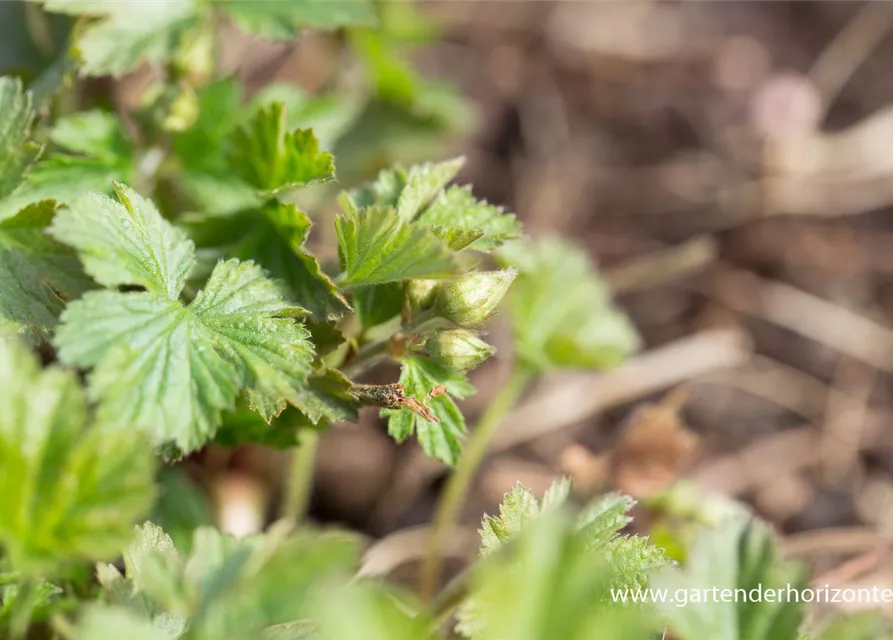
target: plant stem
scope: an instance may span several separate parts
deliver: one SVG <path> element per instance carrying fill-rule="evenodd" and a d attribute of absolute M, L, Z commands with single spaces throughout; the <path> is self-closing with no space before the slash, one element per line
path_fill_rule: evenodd
<path fill-rule="evenodd" d="M 521 366 L 516 366 L 506 383 L 491 403 L 473 431 L 453 473 L 448 480 L 435 514 L 429 545 L 429 551 L 422 566 L 420 591 L 422 599 L 429 602 L 434 594 L 440 575 L 444 537 L 455 521 L 474 476 L 488 449 L 493 437 L 508 411 L 513 407 L 533 374 L 530 370 Z"/>
<path fill-rule="evenodd" d="M 352 361 L 342 367 L 342 372 L 349 378 L 355 378 L 389 355 L 391 347 L 390 338 L 380 341 L 369 343 L 359 349 Z"/>
<path fill-rule="evenodd" d="M 319 434 L 311 430 L 306 430 L 301 433 L 299 445 L 292 451 L 289 481 L 282 511 L 284 517 L 296 522 L 304 517 L 308 508 L 313 481 L 316 454 L 318 446 Z"/>
<path fill-rule="evenodd" d="M 26 637 L 34 610 L 36 602 L 36 583 L 31 579 L 25 578 L 19 582 L 15 599 L 13 603 L 9 614 L 11 638 L 18 639 Z"/>

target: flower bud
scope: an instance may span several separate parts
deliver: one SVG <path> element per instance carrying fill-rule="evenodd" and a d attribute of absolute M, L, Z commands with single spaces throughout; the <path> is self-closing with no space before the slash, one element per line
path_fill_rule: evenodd
<path fill-rule="evenodd" d="M 198 98 L 194 92 L 188 88 L 184 88 L 176 94 L 171 101 L 169 106 L 169 110 L 163 121 L 162 125 L 165 130 L 171 132 L 181 132 L 193 125 L 199 114 L 199 105 Z"/>
<path fill-rule="evenodd" d="M 496 349 L 479 338 L 476 333 L 465 329 L 457 329 L 439 332 L 427 340 L 425 347 L 427 352 L 437 364 L 456 371 L 465 371 L 473 368 L 482 363 L 495 353 Z"/>
<path fill-rule="evenodd" d="M 408 281 L 406 285 L 406 296 L 412 311 L 426 310 L 433 305 L 436 294 L 437 281 L 426 279 L 414 279 Z"/>
<path fill-rule="evenodd" d="M 515 277 L 517 272 L 513 269 L 471 273 L 457 279 L 439 285 L 439 293 L 435 308 L 440 315 L 461 326 L 476 326 L 481 324 L 493 314 Z"/>

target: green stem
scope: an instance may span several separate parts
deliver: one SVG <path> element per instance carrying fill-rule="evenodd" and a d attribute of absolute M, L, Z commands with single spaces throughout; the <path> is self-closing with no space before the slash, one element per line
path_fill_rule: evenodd
<path fill-rule="evenodd" d="M 366 344 L 358 350 L 352 361 L 342 367 L 342 371 L 349 379 L 354 379 L 385 358 L 390 354 L 390 338 L 383 340 Z"/>
<path fill-rule="evenodd" d="M 311 430 L 304 430 L 301 435 L 299 446 L 293 450 L 289 481 L 282 511 L 282 516 L 296 522 L 302 519 L 306 514 L 308 507 L 312 488 L 316 454 L 318 446 L 319 434 Z"/>
<path fill-rule="evenodd" d="M 16 596 L 9 613 L 11 638 L 17 639 L 26 637 L 29 628 L 36 603 L 36 583 L 31 579 L 24 578 L 18 583 Z"/>
<path fill-rule="evenodd" d="M 456 519 L 475 474 L 482 461 L 497 430 L 508 412 L 516 403 L 532 375 L 531 370 L 517 365 L 505 385 L 493 400 L 473 431 L 453 473 L 449 478 L 437 508 L 429 541 L 429 550 L 422 568 L 420 590 L 423 600 L 430 601 L 434 594 L 440 577 L 443 548 L 447 531 L 449 531 Z"/>

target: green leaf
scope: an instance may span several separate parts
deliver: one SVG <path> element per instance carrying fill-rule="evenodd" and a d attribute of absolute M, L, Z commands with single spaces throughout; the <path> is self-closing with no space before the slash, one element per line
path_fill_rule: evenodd
<path fill-rule="evenodd" d="M 523 531 L 530 521 L 564 504 L 570 491 L 570 481 L 566 479 L 554 481 L 541 503 L 530 489 L 517 482 L 511 492 L 505 495 L 499 509 L 499 517 L 484 515 L 480 532 L 482 543 L 481 554 L 487 555 L 499 549 L 508 541 Z"/>
<path fill-rule="evenodd" d="M 220 3 L 221 8 L 227 12 L 238 26 L 246 32 L 277 40 L 293 40 L 303 27 L 319 29 L 333 29 L 344 26 L 374 22 L 375 16 L 370 2 L 363 0 L 304 0 L 288 2 L 280 2 L 268 0 L 226 0 Z"/>
<path fill-rule="evenodd" d="M 308 129 L 298 129 L 290 133 L 286 131 L 284 106 L 280 103 L 273 103 L 267 108 L 259 110 L 249 121 L 230 135 L 230 149 L 227 155 L 229 163 L 240 177 L 258 189 L 275 194 L 281 191 L 327 181 L 334 179 L 334 160 L 331 154 L 320 149 L 319 143 L 312 131 Z"/>
<path fill-rule="evenodd" d="M 681 570 L 668 571 L 655 579 L 654 584 L 656 588 L 723 590 L 744 589 L 748 591 L 759 586 L 764 590 L 790 588 L 799 591 L 808 586 L 808 576 L 804 566 L 778 561 L 774 536 L 766 525 L 748 518 L 732 518 L 715 530 L 703 532 L 688 551 L 686 567 Z M 804 613 L 804 604 L 785 597 L 770 603 L 767 598 L 759 602 L 726 602 L 708 597 L 707 601 L 691 602 L 685 607 L 666 602 L 661 608 L 668 621 L 674 636 L 682 640 L 700 640 L 704 638 L 719 640 L 773 640 L 777 638 L 796 638 Z"/>
<path fill-rule="evenodd" d="M 463 374 L 446 370 L 424 357 L 410 356 L 403 359 L 399 382 L 407 395 L 427 405 L 439 422 L 433 422 L 425 419 L 407 408 L 397 410 L 385 409 L 380 414 L 389 418 L 388 425 L 389 434 L 399 443 L 414 433 L 426 454 L 449 465 L 455 465 L 461 451 L 461 440 L 467 432 L 464 417 L 450 396 L 461 399 L 474 394 L 475 390 Z M 428 395 L 441 385 L 447 392 L 434 396 Z"/>
<path fill-rule="evenodd" d="M 576 517 L 570 539 L 577 548 L 598 557 L 603 565 L 600 570 L 602 584 L 612 589 L 628 589 L 645 588 L 654 573 L 669 563 L 664 553 L 644 538 L 619 535 L 620 530 L 632 520 L 627 514 L 635 502 L 627 496 L 612 492 L 595 501 Z M 509 542 L 525 535 L 535 521 L 565 508 L 571 487 L 569 479 L 555 481 L 540 502 L 529 489 L 518 484 L 505 497 L 500 507 L 498 517 L 484 515 L 480 532 L 482 541 L 481 556 L 494 556 Z M 473 637 L 491 637 L 480 634 L 481 625 L 490 615 L 485 601 L 473 598 L 460 611 L 460 630 Z M 602 600 L 607 604 L 607 596 L 603 595 Z M 620 607 L 616 602 L 610 602 L 616 608 Z"/>
<path fill-rule="evenodd" d="M 7 197 L 21 184 L 27 171 L 36 160 L 40 153 L 40 147 L 29 140 L 34 115 L 32 107 L 30 93 L 24 92 L 20 80 L 8 77 L 0 77 L 0 199 Z"/>
<path fill-rule="evenodd" d="M 317 95 L 310 95 L 294 84 L 275 83 L 267 86 L 255 95 L 251 102 L 250 110 L 255 111 L 266 108 L 274 102 L 282 103 L 285 109 L 287 129 L 310 128 L 319 139 L 321 147 L 330 151 L 338 139 L 348 130 L 360 113 L 364 102 L 357 97 L 336 93 Z"/>
<path fill-rule="evenodd" d="M 308 602 L 317 585 L 345 575 L 356 560 L 355 543 L 341 536 L 302 532 L 289 536 L 289 528 L 278 522 L 265 534 L 238 540 L 210 528 L 201 528 L 195 532 L 191 556 L 184 558 L 170 546 L 170 540 L 156 527 L 148 523 L 138 531 L 137 540 L 126 556 L 128 581 L 115 587 L 144 598 L 146 605 L 140 612 L 157 628 L 165 616 L 179 615 L 191 638 L 199 640 L 252 640 L 273 625 L 281 625 L 306 617 L 310 609 Z"/>
<path fill-rule="evenodd" d="M 133 640 L 175 640 L 178 636 L 166 632 L 127 608 L 104 606 L 97 604 L 92 604 L 87 606 L 79 620 L 73 636 L 74 640 L 106 640 L 111 637 Z"/>
<path fill-rule="evenodd" d="M 61 602 L 61 597 L 64 593 L 62 588 L 44 580 L 37 580 L 31 587 L 30 592 L 27 596 L 27 606 L 31 606 L 32 616 L 32 622 L 47 620 Z M 21 610 L 19 599 L 22 593 L 21 585 L 14 582 L 22 579 L 19 573 L 1 573 L 0 578 L 0 584 L 8 586 L 0 586 L 0 595 L 3 599 L 0 603 L 0 629 L 7 630 L 15 614 Z"/>
<path fill-rule="evenodd" d="M 410 225 L 401 220 L 393 209 L 374 207 L 338 216 L 334 222 L 339 242 L 339 256 L 343 272 L 340 282 L 343 286 L 373 285 L 413 278 L 432 278 L 445 277 L 456 272 L 455 260 L 448 247 L 428 229 Z"/>
<path fill-rule="evenodd" d="M 319 627 L 318 640 L 417 640 L 430 637 L 431 623 L 422 615 L 412 615 L 399 605 L 395 597 L 380 585 L 368 582 L 322 590 L 316 600 L 313 612 Z"/>
<path fill-rule="evenodd" d="M 626 640 L 649 640 L 660 635 L 660 627 L 645 608 L 633 606 L 619 607 L 610 598 L 611 578 L 610 562 L 599 550 L 588 549 L 578 543 L 576 528 L 564 509 L 556 509 L 530 521 L 511 546 L 491 555 L 485 560 L 472 581 L 470 597 L 460 615 L 459 632 L 476 640 L 542 640 L 546 638 L 561 638 L 567 640 L 587 640 L 591 638 L 622 638 Z"/>
<path fill-rule="evenodd" d="M 520 273 L 513 285 L 509 296 L 518 356 L 528 365 L 540 371 L 564 367 L 581 368 L 606 368 L 622 362 L 639 344 L 637 333 L 628 318 L 611 303 L 608 289 L 595 271 L 584 253 L 573 245 L 556 237 L 543 237 L 532 243 L 510 243 L 499 249 L 499 257 L 505 263 L 516 267 Z"/>
<path fill-rule="evenodd" d="M 817 637 L 817 640 L 890 640 L 893 636 L 893 629 L 880 612 L 874 611 L 865 611 L 853 614 L 835 616 Z"/>
<path fill-rule="evenodd" d="M 151 522 L 147 522 L 134 528 L 133 538 L 123 553 L 124 575 L 112 564 L 100 564 L 96 566 L 96 574 L 109 602 L 116 605 L 124 605 L 144 619 L 148 619 L 154 629 L 163 633 L 164 637 L 181 638 L 187 629 L 188 621 L 186 614 L 178 607 L 169 610 L 165 605 L 175 605 L 187 598 L 181 576 L 184 570 L 183 562 L 173 541 L 164 530 Z M 153 598 L 151 594 L 161 592 L 165 594 L 163 602 Z"/>
<path fill-rule="evenodd" d="M 156 482 L 159 489 L 159 495 L 149 519 L 168 532 L 178 548 L 188 550 L 194 532 L 198 527 L 212 525 L 214 513 L 210 498 L 201 486 L 192 480 L 182 468 L 166 466 L 159 470 Z M 266 427 L 268 426 L 254 412 L 249 413 Z"/>
<path fill-rule="evenodd" d="M 224 216 L 259 208 L 263 203 L 263 199 L 255 189 L 246 183 L 222 171 L 218 173 L 186 170 L 180 177 L 179 185 L 192 202 L 195 209 L 213 215 Z"/>
<path fill-rule="evenodd" d="M 34 357 L 13 340 L 0 340 L 0 449 L 0 541 L 14 566 L 23 572 L 48 574 L 59 570 L 62 564 L 73 560 L 114 558 L 130 534 L 132 522 L 149 509 L 153 495 L 152 482 L 154 459 L 145 434 L 133 428 L 112 433 L 90 425 L 92 421 L 80 383 L 72 373 L 53 367 L 42 370 Z"/>
<path fill-rule="evenodd" d="M 272 626 L 266 628 L 261 636 L 263 640 L 318 640 L 317 627 L 313 622 L 305 620 L 296 621 Z"/>
<path fill-rule="evenodd" d="M 323 369 L 312 373 L 304 386 L 298 388 L 295 402 L 300 408 L 288 407 L 272 421 L 266 421 L 248 408 L 240 405 L 236 410 L 225 414 L 222 425 L 215 438 L 216 442 L 225 446 L 234 446 L 241 444 L 263 445 L 281 449 L 296 446 L 299 442 L 300 431 L 307 429 L 319 430 L 339 422 L 357 420 L 358 402 L 350 392 L 352 386 L 350 381 L 337 370 Z"/>
<path fill-rule="evenodd" d="M 243 113 L 241 107 L 243 99 L 243 87 L 235 78 L 226 78 L 212 82 L 198 91 L 198 115 L 192 126 L 173 135 L 172 146 L 176 155 L 190 171 L 221 172 L 227 170 L 223 155 L 223 149 L 226 138 L 241 121 Z"/>
<path fill-rule="evenodd" d="M 486 555 L 500 548 L 508 541 L 523 531 L 528 522 L 540 515 L 540 505 L 533 492 L 517 482 L 509 494 L 505 495 L 499 509 L 499 517 L 484 515 L 480 532 L 482 547 L 481 552 Z"/>
<path fill-rule="evenodd" d="M 299 398 L 297 405 L 313 424 L 320 425 L 345 421 L 356 421 L 357 417 L 358 403 L 350 392 L 352 384 L 340 371 L 333 369 L 327 369 L 322 371 L 317 371 L 309 377 L 307 385 L 298 390 Z"/>
<path fill-rule="evenodd" d="M 606 544 L 613 540 L 619 531 L 628 525 L 633 519 L 627 514 L 635 504 L 635 500 L 628 496 L 618 493 L 609 493 L 590 504 L 580 515 L 578 519 L 578 525 L 587 545 L 591 547 Z"/>
<path fill-rule="evenodd" d="M 135 69 L 142 63 L 158 65 L 173 59 L 185 34 L 199 24 L 202 8 L 196 0 L 138 0 L 125 3 L 90 3 L 90 7 L 100 6 L 106 16 L 86 26 L 76 41 L 76 49 L 82 61 L 81 75 L 105 75 L 120 76 Z M 49 8 L 54 11 L 58 4 L 54 3 Z M 108 8 L 104 5 L 116 5 Z"/>
<path fill-rule="evenodd" d="M 45 234 L 45 229 L 54 215 L 56 207 L 53 201 L 43 201 L 27 207 L 14 216 L 0 221 L 0 320 L 14 324 L 18 330 L 31 326 L 42 332 L 55 325 L 66 300 L 77 298 L 91 286 L 91 280 L 84 275 L 74 252 Z"/>
<path fill-rule="evenodd" d="M 330 279 L 321 269 L 317 259 L 304 247 L 312 225 L 307 215 L 292 204 L 270 201 L 260 209 L 248 209 L 233 215 L 192 216 L 186 220 L 186 228 L 207 256 L 216 259 L 227 255 L 244 260 L 253 260 L 265 268 L 271 276 L 285 284 L 289 299 L 309 310 L 318 323 L 337 319 L 351 308 Z"/>
<path fill-rule="evenodd" d="M 280 278 L 286 282 L 293 293 L 294 299 L 313 314 L 319 320 L 329 320 L 336 319 L 351 309 L 330 278 L 323 273 L 317 260 L 305 247 L 312 225 L 307 215 L 292 204 L 276 202 L 267 205 L 263 212 L 289 251 L 287 255 L 277 259 L 266 259 L 261 255 L 256 255 L 256 259 L 270 270 L 274 277 Z M 257 247 L 262 251 L 264 247 Z"/>
<path fill-rule="evenodd" d="M 475 199 L 469 186 L 464 187 L 452 187 L 439 194 L 434 201 L 419 217 L 418 222 L 435 228 L 443 237 L 447 237 L 452 249 L 458 250 L 469 246 L 473 249 L 484 251 L 492 250 L 500 245 L 506 240 L 520 237 L 520 224 L 512 214 L 505 213 L 503 209 Z"/>
<path fill-rule="evenodd" d="M 352 299 L 358 317 L 362 326 L 366 329 L 377 326 L 392 319 L 401 313 L 404 301 L 404 287 L 402 282 L 393 282 L 389 283 L 363 287 L 359 287 L 353 292 Z"/>
<path fill-rule="evenodd" d="M 56 217 L 49 231 L 53 237 L 74 247 L 78 250 L 87 272 L 98 282 L 108 287 L 124 285 L 137 285 L 172 299 L 177 298 L 195 261 L 193 244 L 182 231 L 172 226 L 162 218 L 153 203 L 125 186 L 115 184 L 117 200 L 91 192 L 78 199 Z"/>
<path fill-rule="evenodd" d="M 96 109 L 72 114 L 56 119 L 49 135 L 53 144 L 69 152 L 80 154 L 113 164 L 129 158 L 132 150 L 121 128 L 120 121 L 114 113 Z"/>
<path fill-rule="evenodd" d="M 57 120 L 50 132 L 50 139 L 58 149 L 79 155 L 70 155 L 59 151 L 37 164 L 29 171 L 26 181 L 8 201 L 0 204 L 0 218 L 3 212 L 45 199 L 54 199 L 61 203 L 69 203 L 87 191 L 111 192 L 115 180 L 129 180 L 134 170 L 131 144 L 125 138 L 118 119 L 112 113 L 96 110 L 72 114 Z"/>
<path fill-rule="evenodd" d="M 458 173 L 465 161 L 464 157 L 459 157 L 451 160 L 439 163 L 429 163 L 411 167 L 408 172 L 406 185 L 401 192 L 397 204 L 397 212 L 401 219 L 409 221 L 413 220 L 421 209 L 431 202 Z"/>
<path fill-rule="evenodd" d="M 355 29 L 350 31 L 350 41 L 359 54 L 360 59 L 366 68 L 367 76 L 372 80 L 376 96 L 380 101 L 397 105 L 410 111 L 423 90 L 423 83 L 421 78 L 401 52 L 387 40 L 386 35 L 377 30 L 369 29 Z"/>
<path fill-rule="evenodd" d="M 400 167 L 382 170 L 375 180 L 343 194 L 352 205 L 352 209 L 361 209 L 375 206 L 396 208 L 400 195 L 405 187 L 408 177 L 407 172 Z"/>
<path fill-rule="evenodd" d="M 313 353 L 305 329 L 290 317 L 295 311 L 284 302 L 276 285 L 264 277 L 258 266 L 233 260 L 219 263 L 205 287 L 188 306 L 157 293 L 92 292 L 69 306 L 55 340 L 62 361 L 85 367 L 95 367 L 90 379 L 91 396 L 102 400 L 99 417 L 118 427 L 142 426 L 154 433 L 156 444 L 171 440 L 186 452 L 202 446 L 213 435 L 221 420 L 221 410 L 232 408 L 239 390 L 245 390 L 250 406 L 268 421 L 283 410 L 287 401 L 300 404 L 298 389 L 304 385 Z"/>
<path fill-rule="evenodd" d="M 224 413 L 222 424 L 215 435 L 214 441 L 222 446 L 229 448 L 244 444 L 258 445 L 281 449 L 298 446 L 300 433 L 304 429 L 313 429 L 314 425 L 307 417 L 294 407 L 287 407 L 283 412 L 268 423 L 255 412 L 249 409 L 246 404 L 239 403 L 234 411 Z"/>
<path fill-rule="evenodd" d="M 132 168 L 123 164 L 111 165 L 104 160 L 76 156 L 56 155 L 38 163 L 29 171 L 26 181 L 12 196 L 0 202 L 0 218 L 16 212 L 31 204 L 42 200 L 51 199 L 61 203 L 69 203 L 86 192 L 111 193 L 114 181 L 128 178 L 132 172 Z"/>
<path fill-rule="evenodd" d="M 59 215 L 53 224 L 53 235 L 77 247 L 89 273 L 108 286 L 142 285 L 147 292 L 123 293 L 116 291 L 93 292 L 70 306 L 55 340 L 64 362 L 95 368 L 91 376 L 91 396 L 103 400 L 99 416 L 118 426 L 144 426 L 152 432 L 158 444 L 172 440 L 185 451 L 198 447 L 210 438 L 221 421 L 220 411 L 232 407 L 238 393 L 244 389 L 251 407 L 268 420 L 283 410 L 287 401 L 300 403 L 298 388 L 304 385 L 313 355 L 307 331 L 292 318 L 301 311 L 284 301 L 280 287 L 266 278 L 256 265 L 233 260 L 218 263 L 203 290 L 185 307 L 178 296 L 195 258 L 192 242 L 159 215 L 153 204 L 123 186 L 115 187 L 120 202 L 90 193 Z"/>

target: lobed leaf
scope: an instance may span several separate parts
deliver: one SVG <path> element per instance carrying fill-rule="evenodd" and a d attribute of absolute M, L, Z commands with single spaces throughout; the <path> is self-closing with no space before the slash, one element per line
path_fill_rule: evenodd
<path fill-rule="evenodd" d="M 457 628 L 462 634 L 477 640 L 541 640 L 545 638 L 562 638 L 568 640 L 586 640 L 590 638 L 618 638 L 644 640 L 654 637 L 660 626 L 644 607 L 619 607 L 610 600 L 611 564 L 599 551 L 586 548 L 578 543 L 574 524 L 564 509 L 556 509 L 532 520 L 516 538 L 513 545 L 485 559 L 473 580 L 469 599 L 461 611 Z"/>
<path fill-rule="evenodd" d="M 92 286 L 90 279 L 84 275 L 74 251 L 47 236 L 45 230 L 56 210 L 54 201 L 42 201 L 22 209 L 18 214 L 0 221 L 0 320 L 14 327 L 17 332 L 29 326 L 43 332 L 55 325 L 66 301 L 78 297 Z"/>
<path fill-rule="evenodd" d="M 415 399 L 428 406 L 439 422 L 428 421 L 408 408 L 382 410 L 380 415 L 388 417 L 388 432 L 397 442 L 401 442 L 414 433 L 426 454 L 449 465 L 455 465 L 461 452 L 461 440 L 467 432 L 464 417 L 450 396 L 462 399 L 476 392 L 463 374 L 447 370 L 420 356 L 410 356 L 403 359 L 399 382 L 407 396 Z M 441 387 L 443 392 L 438 394 L 435 390 Z"/>
<path fill-rule="evenodd" d="M 211 262 L 208 258 L 234 257 L 244 260 L 253 260 L 266 269 L 270 276 L 283 284 L 287 298 L 307 309 L 317 322 L 334 321 L 350 310 L 350 306 L 332 281 L 322 270 L 317 260 L 305 247 L 312 224 L 307 215 L 294 205 L 270 200 L 260 208 L 250 208 L 233 215 L 192 216 L 186 222 L 186 227 L 205 255 L 205 263 Z"/>
<path fill-rule="evenodd" d="M 120 185 L 116 189 L 120 202 L 92 193 L 76 203 L 54 222 L 53 235 L 76 246 L 89 272 L 105 285 L 137 284 L 146 287 L 146 292 L 99 291 L 90 293 L 69 306 L 55 340 L 62 361 L 94 369 L 89 379 L 92 398 L 102 400 L 99 415 L 104 421 L 120 427 L 143 426 L 152 432 L 158 444 L 171 440 L 186 452 L 198 447 L 212 437 L 221 420 L 221 411 L 232 408 L 239 392 L 244 391 L 251 407 L 268 421 L 283 410 L 287 401 L 300 405 L 299 389 L 305 382 L 313 355 L 307 330 L 293 320 L 300 310 L 284 301 L 280 287 L 266 278 L 258 266 L 233 260 L 217 263 L 205 286 L 187 306 L 177 299 L 195 258 L 192 243 L 159 215 L 153 204 Z"/>
<path fill-rule="evenodd" d="M 422 212 L 418 219 L 418 223 L 433 227 L 442 237 L 446 237 L 452 249 L 458 250 L 468 247 L 476 250 L 487 251 L 494 249 L 507 240 L 520 237 L 520 224 L 514 215 L 505 213 L 503 209 L 475 199 L 469 186 L 463 187 L 452 187 L 438 194 L 429 207 Z"/>
<path fill-rule="evenodd" d="M 175 634 L 161 637 L 178 637 L 185 630 L 190 638 L 201 640 L 251 640 L 259 637 L 289 637 L 275 634 L 312 611 L 308 601 L 319 583 L 327 584 L 333 577 L 345 575 L 356 559 L 355 544 L 342 536 L 301 533 L 288 536 L 290 528 L 279 522 L 264 534 L 238 540 L 206 526 L 195 531 L 190 557 L 184 557 L 173 548 L 170 539 L 150 522 L 137 529 L 136 539 L 125 556 L 127 575 L 102 583 L 114 602 L 128 602 L 138 619 L 156 629 Z M 143 606 L 134 606 L 134 599 L 141 600 Z"/>
<path fill-rule="evenodd" d="M 54 367 L 42 370 L 34 357 L 13 340 L 0 340 L 0 496 L 0 541 L 15 567 L 26 573 L 52 573 L 67 561 L 110 559 L 116 556 L 129 535 L 134 520 L 148 510 L 153 496 L 154 459 L 145 434 L 136 428 L 110 432 L 94 426 L 79 382 L 73 374 Z"/>
<path fill-rule="evenodd" d="M 809 584 L 805 567 L 797 564 L 778 562 L 774 537 L 766 525 L 748 518 L 730 518 L 717 529 L 703 532 L 687 552 L 686 568 L 667 571 L 655 579 L 655 586 L 677 589 L 744 589 L 748 591 L 760 585 L 763 590 L 779 588 L 801 590 Z M 776 638 L 796 638 L 804 613 L 803 603 L 787 598 L 749 602 L 725 602 L 713 598 L 682 607 L 666 602 L 661 608 L 675 636 L 683 640 L 692 640 L 710 637 L 719 640 L 768 640 Z"/>
<path fill-rule="evenodd" d="M 239 391 L 245 390 L 250 406 L 268 421 L 283 410 L 287 401 L 300 402 L 296 389 L 304 384 L 313 355 L 307 332 L 289 316 L 293 311 L 281 298 L 277 287 L 264 277 L 258 266 L 233 260 L 218 264 L 206 286 L 188 306 L 154 293 L 93 292 L 69 306 L 55 340 L 62 361 L 95 368 L 90 378 L 91 395 L 102 400 L 100 418 L 122 428 L 130 425 L 143 426 L 153 433 L 158 444 L 172 439 L 184 451 L 194 450 L 212 437 L 221 420 L 221 411 L 232 407 Z"/>
<path fill-rule="evenodd" d="M 457 267 L 450 249 L 428 229 L 408 224 L 402 221 L 393 209 L 373 207 L 354 213 L 343 214 L 336 218 L 335 227 L 339 243 L 339 256 L 343 272 L 340 284 L 348 287 L 379 284 L 415 278 L 432 278 L 445 277 L 455 272 Z"/>
<path fill-rule="evenodd" d="M 48 4 L 50 11 L 63 7 L 65 11 L 91 12 L 96 6 L 105 14 L 103 18 L 86 26 L 76 41 L 76 50 L 82 62 L 81 74 L 90 76 L 103 75 L 120 76 L 135 69 L 143 62 L 153 65 L 161 64 L 173 58 L 185 34 L 198 26 L 202 13 L 201 4 L 196 0 L 138 0 L 126 3 L 104 2 L 78 3 L 82 8 L 66 7 L 58 1 Z"/>
<path fill-rule="evenodd" d="M 317 595 L 313 607 L 314 619 L 318 621 L 319 633 L 314 637 L 320 640 L 417 640 L 430 637 L 430 621 L 423 615 L 414 615 L 401 606 L 385 587 L 369 582 L 323 590 Z M 348 610 L 351 615 L 344 615 Z"/>
<path fill-rule="evenodd" d="M 257 261 L 269 269 L 272 275 L 285 281 L 297 302 L 307 309 L 319 320 L 333 320 L 350 311 L 350 307 L 333 282 L 321 269 L 318 261 L 305 247 L 312 225 L 308 216 L 294 205 L 277 202 L 266 205 L 263 212 L 279 239 L 279 246 L 284 247 L 285 251 L 278 255 L 265 258 L 263 254 L 264 246 L 258 246 L 255 252 Z M 266 247 L 275 255 L 276 242 L 269 242 Z"/>
<path fill-rule="evenodd" d="M 465 161 L 463 157 L 459 157 L 452 160 L 438 163 L 428 163 L 411 167 L 407 174 L 406 184 L 400 193 L 396 207 L 399 218 L 411 222 L 421 210 L 435 198 L 442 190 L 458 173 Z"/>
<path fill-rule="evenodd" d="M 558 237 L 544 237 L 531 244 L 518 242 L 505 245 L 497 252 L 502 261 L 517 268 L 520 274 L 515 281 L 509 296 L 515 339 L 518 355 L 528 365 L 540 371 L 563 367 L 602 368 L 617 365 L 639 345 L 639 338 L 632 324 L 625 315 L 612 305 L 607 289 L 582 251 Z"/>
<path fill-rule="evenodd" d="M 115 184 L 116 199 L 90 192 L 77 200 L 55 217 L 49 232 L 56 239 L 77 248 L 87 272 L 99 283 L 109 287 L 124 285 L 139 285 L 151 292 L 176 300 L 195 261 L 194 246 L 184 232 L 172 226 L 162 218 L 153 203 L 123 185 Z"/>
<path fill-rule="evenodd" d="M 30 93 L 24 92 L 20 79 L 0 76 L 0 200 L 12 194 L 23 181 L 26 173 L 40 155 L 40 147 L 29 139 L 34 116 Z"/>
<path fill-rule="evenodd" d="M 242 179 L 258 189 L 274 194 L 284 190 L 332 180 L 335 176 L 333 155 L 321 150 L 317 139 L 311 130 L 303 129 L 287 132 L 285 122 L 285 111 L 282 103 L 273 103 L 266 108 L 258 110 L 248 122 L 234 131 L 229 137 L 231 147 L 227 155 L 228 162 Z"/>
<path fill-rule="evenodd" d="M 123 133 L 120 122 L 115 114 L 111 112 L 96 109 L 74 113 L 58 118 L 54 123 L 49 135 L 51 142 L 65 151 L 82 155 L 104 161 L 109 164 L 114 164 L 124 159 L 128 159 L 132 151 L 129 143 Z"/>

